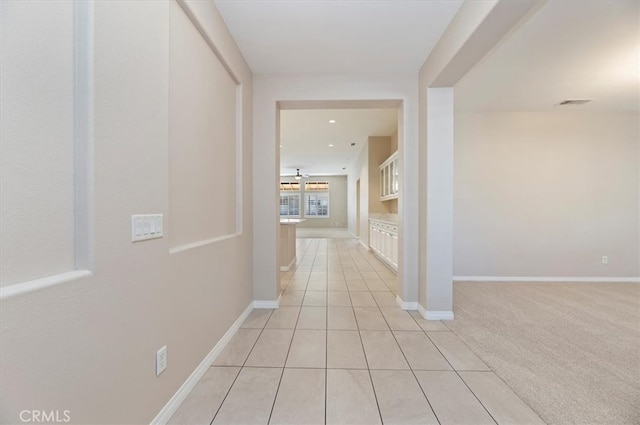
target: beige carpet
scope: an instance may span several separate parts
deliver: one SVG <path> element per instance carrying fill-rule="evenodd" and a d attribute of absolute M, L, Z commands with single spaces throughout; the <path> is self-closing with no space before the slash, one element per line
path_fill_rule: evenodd
<path fill-rule="evenodd" d="M 445 323 L 457 334 L 524 400 L 549 424 L 640 424 L 640 284 L 486 283 L 456 282 L 454 286 L 454 306 L 455 320 Z"/>

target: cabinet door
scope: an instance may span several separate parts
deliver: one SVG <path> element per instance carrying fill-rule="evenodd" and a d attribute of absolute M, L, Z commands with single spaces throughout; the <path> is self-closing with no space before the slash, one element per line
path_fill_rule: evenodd
<path fill-rule="evenodd" d="M 398 176 L 399 174 L 398 165 L 398 161 L 396 158 L 393 162 L 393 166 L 392 187 L 392 191 L 393 195 L 398 193 L 399 185 L 399 180 Z"/>
<path fill-rule="evenodd" d="M 392 195 L 396 192 L 393 191 L 394 184 L 395 186 L 394 179 L 395 181 L 396 172 L 395 161 L 391 161 L 387 167 L 389 167 L 389 195 Z"/>
<path fill-rule="evenodd" d="M 383 233 L 383 254 L 385 258 L 389 259 L 390 257 L 390 235 L 385 230 Z"/>
<path fill-rule="evenodd" d="M 398 266 L 398 249 L 399 251 L 398 242 L 399 244 L 398 236 L 394 234 L 394 235 L 391 236 L 391 255 L 390 260 L 393 265 L 397 268 Z"/>
<path fill-rule="evenodd" d="M 379 232 L 377 228 L 371 224 L 370 229 L 370 239 L 369 244 L 371 248 L 375 251 L 379 251 Z"/>
<path fill-rule="evenodd" d="M 370 248 L 375 249 L 375 228 L 370 223 L 369 234 L 369 244 Z"/>
<path fill-rule="evenodd" d="M 388 179 L 389 175 L 388 171 L 389 171 L 387 166 L 386 165 L 383 169 L 383 188 L 384 186 L 383 192 L 383 196 L 388 196 L 389 192 L 389 188 Z"/>
<path fill-rule="evenodd" d="M 384 167 L 380 169 L 380 197 L 384 197 L 385 196 L 384 191 L 384 184 L 385 178 Z"/>

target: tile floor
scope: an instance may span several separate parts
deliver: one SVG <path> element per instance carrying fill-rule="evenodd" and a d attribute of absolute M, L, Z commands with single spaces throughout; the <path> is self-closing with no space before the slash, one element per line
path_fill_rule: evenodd
<path fill-rule="evenodd" d="M 416 312 L 402 311 L 395 302 L 396 276 L 353 239 L 298 239 L 298 259 L 296 269 L 282 274 L 281 286 L 283 291 L 280 306 L 277 310 L 254 310 L 212 366 L 171 419 L 171 424 L 412 424 L 495 424 L 510 423 L 533 424 L 544 422 L 442 322 L 426 321 Z"/>

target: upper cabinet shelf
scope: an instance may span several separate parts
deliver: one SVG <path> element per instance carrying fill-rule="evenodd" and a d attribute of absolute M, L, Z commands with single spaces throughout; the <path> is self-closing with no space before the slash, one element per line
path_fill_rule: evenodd
<path fill-rule="evenodd" d="M 380 197 L 381 201 L 385 201 L 398 198 L 399 184 L 398 154 L 397 151 L 380 165 Z"/>

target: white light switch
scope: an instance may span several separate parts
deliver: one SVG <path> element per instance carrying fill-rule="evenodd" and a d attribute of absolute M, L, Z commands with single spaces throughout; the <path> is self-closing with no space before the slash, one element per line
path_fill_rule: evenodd
<path fill-rule="evenodd" d="M 149 214 L 147 215 L 131 215 L 131 222 L 132 242 L 141 241 L 151 239 L 159 238 L 163 237 L 163 214 Z"/>

